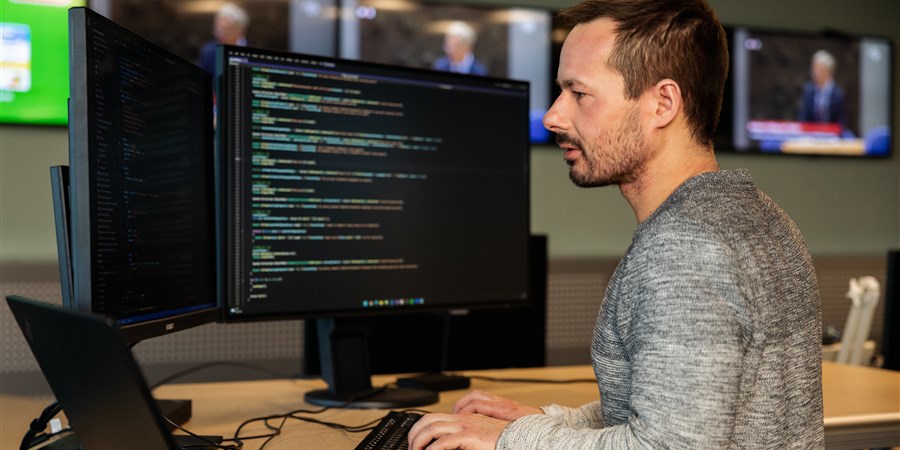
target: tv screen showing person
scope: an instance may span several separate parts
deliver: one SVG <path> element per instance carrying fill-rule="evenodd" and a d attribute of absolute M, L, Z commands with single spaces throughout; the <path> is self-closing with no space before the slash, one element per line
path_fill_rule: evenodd
<path fill-rule="evenodd" d="M 215 16 L 212 29 L 213 39 L 206 42 L 201 48 L 198 60 L 198 65 L 211 74 L 215 72 L 215 50 L 217 45 L 225 45 L 246 46 L 248 42 L 246 35 L 247 28 L 249 24 L 249 16 L 245 10 L 233 3 L 225 3 L 218 10 Z"/>
<path fill-rule="evenodd" d="M 846 97 L 843 88 L 836 84 L 834 77 L 836 66 L 836 60 L 827 50 L 819 50 L 812 57 L 810 72 L 811 79 L 804 86 L 802 105 L 799 120 L 808 122 L 839 124 L 844 130 L 847 126 Z"/>
<path fill-rule="evenodd" d="M 890 152 L 890 110 L 891 48 L 888 39 L 841 36 L 753 29 L 745 27 L 735 27 L 732 36 L 732 97 L 731 122 L 722 125 L 734 133 L 729 148 L 740 152 L 867 156 L 887 156 Z"/>
<path fill-rule="evenodd" d="M 461 21 L 454 21 L 449 25 L 445 34 L 443 47 L 444 55 L 437 59 L 433 65 L 433 69 L 466 74 L 481 75 L 488 75 L 488 68 L 474 56 L 474 49 L 477 39 L 477 35 L 474 29 L 466 23 Z"/>
<path fill-rule="evenodd" d="M 530 139 L 532 143 L 548 143 L 553 135 L 541 126 L 541 118 L 549 107 L 554 75 L 551 68 L 551 55 L 552 11 L 530 8 L 443 4 L 403 0 L 346 0 L 341 2 L 340 43 L 339 56 L 343 58 L 493 77 L 528 81 L 530 85 Z"/>

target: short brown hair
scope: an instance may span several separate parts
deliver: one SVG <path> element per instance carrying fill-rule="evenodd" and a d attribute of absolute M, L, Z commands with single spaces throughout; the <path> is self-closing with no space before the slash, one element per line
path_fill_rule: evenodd
<path fill-rule="evenodd" d="M 728 69 L 728 52 L 725 33 L 714 12 L 704 0 L 587 0 L 560 12 L 558 19 L 561 25 L 570 27 L 602 18 L 608 18 L 616 22 L 617 37 L 608 62 L 609 67 L 624 76 L 626 98 L 635 99 L 645 90 L 666 77 L 675 80 L 681 88 L 684 101 L 686 118 L 692 137 L 700 144 L 711 147 L 721 111 L 723 91 Z"/>

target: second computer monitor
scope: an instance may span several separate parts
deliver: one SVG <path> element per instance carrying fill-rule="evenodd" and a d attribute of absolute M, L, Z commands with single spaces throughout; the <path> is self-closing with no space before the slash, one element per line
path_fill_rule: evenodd
<path fill-rule="evenodd" d="M 63 292 L 68 305 L 83 311 L 103 314 L 116 320 L 128 340 L 134 342 L 210 322 L 220 317 L 216 267 L 217 251 L 214 197 L 212 89 L 211 77 L 192 63 L 178 57 L 88 8 L 69 9 L 70 64 L 69 189 L 65 190 L 65 178 L 59 170 L 56 199 Z M 67 272 L 71 260 L 71 279 Z"/>
<path fill-rule="evenodd" d="M 218 132 L 226 190 L 223 199 L 226 227 L 227 320 L 254 320 L 293 317 L 323 317 L 505 305 L 528 300 L 529 180 L 528 83 L 228 46 L 220 49 L 218 77 Z"/>

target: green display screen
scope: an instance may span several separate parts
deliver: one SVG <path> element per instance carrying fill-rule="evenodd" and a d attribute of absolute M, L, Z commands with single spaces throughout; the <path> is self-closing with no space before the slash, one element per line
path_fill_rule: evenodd
<path fill-rule="evenodd" d="M 67 125 L 67 99 L 69 94 L 68 33 L 67 11 L 71 7 L 85 5 L 85 0 L 0 0 L 0 90 L 0 122 L 7 123 L 53 125 Z"/>

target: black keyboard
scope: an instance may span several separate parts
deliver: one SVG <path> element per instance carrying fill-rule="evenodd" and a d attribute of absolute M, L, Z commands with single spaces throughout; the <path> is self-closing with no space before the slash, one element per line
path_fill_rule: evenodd
<path fill-rule="evenodd" d="M 389 449 L 405 450 L 408 449 L 408 441 L 407 436 L 409 431 L 422 415 L 417 413 L 409 412 L 401 412 L 391 411 L 388 415 L 383 418 L 375 428 L 371 430 L 361 443 L 356 448 L 356 450 L 366 450 Z"/>

